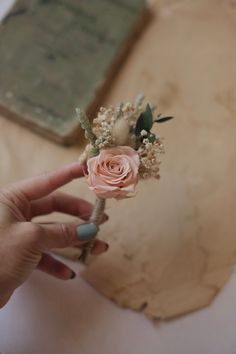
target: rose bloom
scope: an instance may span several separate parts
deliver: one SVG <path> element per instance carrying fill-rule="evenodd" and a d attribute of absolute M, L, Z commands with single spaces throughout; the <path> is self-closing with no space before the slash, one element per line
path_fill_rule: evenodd
<path fill-rule="evenodd" d="M 105 198 L 114 198 L 121 199 L 126 197 L 135 191 L 135 187 L 138 181 L 139 157 L 137 152 L 129 146 L 118 146 L 113 148 L 109 148 L 102 150 L 98 156 L 90 158 L 87 162 L 88 168 L 88 183 L 90 188 L 95 192 L 98 197 Z"/>

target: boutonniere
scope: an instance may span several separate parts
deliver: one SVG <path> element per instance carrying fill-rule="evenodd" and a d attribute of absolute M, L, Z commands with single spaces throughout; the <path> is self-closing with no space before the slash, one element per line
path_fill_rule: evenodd
<path fill-rule="evenodd" d="M 95 224 L 98 230 L 100 222 L 104 212 L 106 200 L 110 198 L 123 199 L 129 197 L 134 196 L 136 186 L 140 179 L 146 179 L 152 177 L 159 179 L 159 168 L 160 162 L 159 155 L 164 151 L 162 139 L 151 131 L 155 123 L 164 123 L 174 117 L 163 117 L 159 114 L 155 115 L 156 107 L 149 104 L 143 105 L 144 95 L 139 95 L 134 103 L 122 103 L 118 107 L 100 108 L 97 116 L 91 124 L 85 113 L 78 108 L 76 111 L 80 123 L 85 132 L 85 136 L 88 140 L 88 144 L 79 160 L 83 163 L 87 163 L 87 180 L 89 188 L 96 194 L 96 200 L 94 209 L 89 222 Z M 85 262 L 93 244 L 92 240 L 85 247 L 81 255 L 80 260 Z"/>

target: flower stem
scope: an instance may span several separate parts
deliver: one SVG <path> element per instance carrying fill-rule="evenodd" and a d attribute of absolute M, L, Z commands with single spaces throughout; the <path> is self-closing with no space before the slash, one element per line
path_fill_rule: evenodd
<path fill-rule="evenodd" d="M 99 231 L 99 226 L 102 220 L 104 213 L 106 201 L 105 199 L 97 197 L 93 211 L 91 216 L 89 220 L 90 223 L 94 223 L 98 228 Z M 87 243 L 83 249 L 79 259 L 82 263 L 86 263 L 86 261 L 93 247 L 95 241 L 95 237 L 93 240 Z"/>

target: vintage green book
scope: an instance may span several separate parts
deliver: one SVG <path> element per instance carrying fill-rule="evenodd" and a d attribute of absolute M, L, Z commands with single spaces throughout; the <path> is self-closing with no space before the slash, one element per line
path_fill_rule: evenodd
<path fill-rule="evenodd" d="M 144 0 L 18 0 L 13 8 L 0 25 L 0 113 L 60 143 L 67 144 L 73 143 L 78 137 L 79 125 L 75 115 L 76 106 L 86 110 L 90 117 L 98 107 L 109 85 L 112 81 L 116 72 L 134 40 L 141 31 L 150 15 Z"/>

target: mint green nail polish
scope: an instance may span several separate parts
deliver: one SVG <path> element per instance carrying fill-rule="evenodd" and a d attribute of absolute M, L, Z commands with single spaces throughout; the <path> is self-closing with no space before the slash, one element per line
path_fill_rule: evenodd
<path fill-rule="evenodd" d="M 81 241 L 89 241 L 93 239 L 96 235 L 98 231 L 98 227 L 93 223 L 86 223 L 78 226 L 76 230 L 77 238 Z"/>

